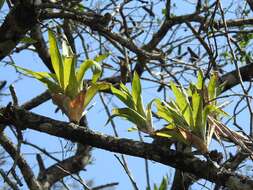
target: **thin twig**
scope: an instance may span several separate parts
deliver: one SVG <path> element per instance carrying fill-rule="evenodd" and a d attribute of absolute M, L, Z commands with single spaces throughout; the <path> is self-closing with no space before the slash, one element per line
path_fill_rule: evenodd
<path fill-rule="evenodd" d="M 15 184 L 16 183 L 12 181 L 8 176 L 9 175 L 6 175 L 3 169 L 0 169 L 0 173 L 6 183 L 14 190 L 19 190 L 18 186 Z"/>
<path fill-rule="evenodd" d="M 116 158 L 120 163 L 124 169 L 127 175 L 131 181 L 135 190 L 139 190 L 137 184 L 133 178 L 131 174 L 128 169 L 129 168 L 126 168 L 124 164 L 119 157 L 115 154 L 114 155 Z"/>

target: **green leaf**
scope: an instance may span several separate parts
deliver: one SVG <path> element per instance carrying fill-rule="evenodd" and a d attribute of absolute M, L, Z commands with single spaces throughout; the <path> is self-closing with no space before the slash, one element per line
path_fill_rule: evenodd
<path fill-rule="evenodd" d="M 165 175 L 165 178 L 164 176 L 160 185 L 159 190 L 167 190 L 168 188 L 168 179 Z"/>
<path fill-rule="evenodd" d="M 203 123 L 203 119 L 202 115 L 203 111 L 203 97 L 201 97 L 197 90 L 197 88 L 193 94 L 192 99 L 193 112 L 194 124 L 194 125 L 192 130 L 199 136 L 203 139 L 204 139 L 205 135 L 205 123 Z"/>
<path fill-rule="evenodd" d="M 49 39 L 49 43 L 50 47 L 49 49 L 51 58 L 52 64 L 54 70 L 58 81 L 61 87 L 64 89 L 64 72 L 63 67 L 62 58 L 59 51 L 57 44 L 56 38 L 54 34 L 51 30 L 48 30 Z"/>
<path fill-rule="evenodd" d="M 174 120 L 173 121 L 177 127 L 189 128 L 189 124 L 187 122 L 185 118 L 179 110 L 173 108 L 172 106 L 168 105 L 168 113 L 172 116 L 170 117 Z M 173 103 L 172 101 L 171 103 Z"/>
<path fill-rule="evenodd" d="M 137 112 L 141 114 L 141 115 L 145 117 L 145 113 L 142 99 L 141 94 L 141 86 L 140 79 L 137 73 L 135 71 L 134 74 L 132 84 L 132 98 L 137 110 Z"/>
<path fill-rule="evenodd" d="M 55 75 L 50 73 L 44 72 L 37 72 L 24 68 L 20 67 L 16 65 L 12 64 L 15 68 L 19 70 L 26 75 L 30 76 L 36 79 L 45 84 L 52 93 L 60 93 L 58 92 L 62 93 L 62 91 L 59 85 L 55 83 L 48 79 L 50 78 L 54 78 L 55 76 Z"/>
<path fill-rule="evenodd" d="M 146 128 L 146 121 L 144 117 L 134 110 L 130 108 L 121 108 L 117 109 L 113 109 L 112 111 L 112 115 L 113 117 L 118 116 L 123 118 L 135 124 L 136 124 L 136 125 L 139 130 L 144 130 L 145 132 Z"/>
<path fill-rule="evenodd" d="M 172 139 L 170 138 L 177 140 L 186 144 L 189 144 L 189 142 L 187 142 L 180 132 L 179 132 L 177 127 L 175 127 L 175 125 L 170 124 L 165 127 L 154 133 L 158 136 L 167 138 Z"/>
<path fill-rule="evenodd" d="M 221 84 L 217 87 L 216 92 L 216 96 L 219 96 L 223 91 L 226 84 L 226 82 L 225 82 Z"/>
<path fill-rule="evenodd" d="M 157 114 L 162 118 L 172 123 L 174 123 L 175 126 L 180 127 L 189 128 L 189 126 L 187 122 L 180 111 L 174 108 L 170 105 L 165 102 L 163 102 L 164 105 L 162 105 L 156 104 L 159 106 L 157 107 L 158 111 Z M 169 103 L 172 103 L 173 105 L 173 101 Z"/>
<path fill-rule="evenodd" d="M 110 84 L 108 83 L 98 83 L 94 84 L 91 84 L 91 86 L 89 86 L 87 90 L 85 95 L 85 99 L 83 107 L 86 108 L 87 106 L 96 94 L 98 91 L 103 90 L 110 89 Z"/>
<path fill-rule="evenodd" d="M 155 99 L 154 99 L 147 105 L 146 110 L 146 121 L 148 130 L 152 131 L 153 129 L 153 125 L 152 112 L 151 108 L 153 103 L 157 100 Z"/>
<path fill-rule="evenodd" d="M 171 117 L 171 113 L 170 115 L 167 107 L 163 105 L 165 103 L 163 103 L 158 99 L 156 100 L 155 101 L 157 109 L 157 113 L 156 113 L 157 115 L 165 120 L 170 123 L 173 122 L 173 118 Z"/>
<path fill-rule="evenodd" d="M 132 128 L 127 128 L 129 129 L 126 131 L 131 132 L 138 130 L 138 128 L 136 127 L 130 127 Z"/>
<path fill-rule="evenodd" d="M 151 102 L 149 102 L 146 108 L 146 115 L 147 117 L 146 118 L 147 124 L 150 129 L 153 129 L 153 120 L 151 107 L 155 100 L 154 98 Z"/>
<path fill-rule="evenodd" d="M 98 62 L 102 62 L 104 60 L 111 54 L 109 53 L 105 53 L 107 54 L 97 55 L 94 60 L 94 61 Z"/>
<path fill-rule="evenodd" d="M 100 77 L 102 73 L 102 69 L 100 65 L 95 61 L 94 61 L 92 69 L 93 73 L 92 79 L 92 83 L 96 83 Z"/>
<path fill-rule="evenodd" d="M 131 94 L 130 96 L 128 92 L 127 94 L 126 92 L 122 90 L 118 90 L 118 89 L 112 86 L 111 85 L 111 90 L 114 95 L 119 99 L 127 106 L 131 108 L 135 107 L 132 105 L 134 105 L 132 100 L 131 98 Z M 120 86 L 124 86 L 123 84 Z"/>
<path fill-rule="evenodd" d="M 89 59 L 84 61 L 82 62 L 84 63 L 82 63 L 77 71 L 76 76 L 78 84 L 78 86 L 82 88 L 82 85 L 83 81 L 82 81 L 84 77 L 85 73 L 94 63 L 94 61 Z"/>
<path fill-rule="evenodd" d="M 20 41 L 21 43 L 25 43 L 32 44 L 37 43 L 37 40 L 34 39 L 30 37 L 25 36 L 27 37 L 23 37 Z M 0 1 L 0 3 L 1 3 L 1 2 Z M 0 6 L 1 7 L 1 4 Z M 2 8 L 0 8 L 0 9 L 1 9 Z"/>
<path fill-rule="evenodd" d="M 203 80 L 204 78 L 202 70 L 199 70 L 197 76 L 198 77 L 196 86 L 198 90 L 199 89 L 200 91 L 200 88 L 201 90 L 204 84 L 203 83 L 204 81 Z"/>
<path fill-rule="evenodd" d="M 121 82 L 120 85 L 120 90 L 121 90 L 125 93 L 129 95 L 131 98 L 132 96 L 130 92 L 126 86 Z"/>
<path fill-rule="evenodd" d="M 176 98 L 176 103 L 179 107 L 185 118 L 188 124 L 189 125 L 193 125 L 192 109 L 189 102 L 189 98 L 187 94 L 183 88 L 182 86 L 181 89 L 177 88 L 175 84 L 172 81 L 170 84 L 174 95 Z"/>
<path fill-rule="evenodd" d="M 217 78 L 216 74 L 214 72 L 211 76 L 208 86 L 208 90 L 209 100 L 211 100 L 215 98 L 216 96 L 216 87 L 217 83 L 216 85 L 218 79 Z"/>
<path fill-rule="evenodd" d="M 142 96 L 140 96 L 137 101 L 137 106 L 136 104 L 137 110 L 137 112 L 144 116 L 145 118 L 146 116 L 143 103 Z"/>
<path fill-rule="evenodd" d="M 77 96 L 79 90 L 81 90 L 78 85 L 77 80 L 75 75 L 75 71 L 76 59 L 73 55 L 73 57 L 64 57 L 64 83 L 66 87 L 65 86 L 65 91 L 66 95 L 72 98 L 75 98 L 73 97 Z"/>
<path fill-rule="evenodd" d="M 132 94 L 133 100 L 135 104 L 136 106 L 137 104 L 137 102 L 141 94 L 141 86 L 139 77 L 137 73 L 135 72 L 134 72 L 132 84 Z"/>

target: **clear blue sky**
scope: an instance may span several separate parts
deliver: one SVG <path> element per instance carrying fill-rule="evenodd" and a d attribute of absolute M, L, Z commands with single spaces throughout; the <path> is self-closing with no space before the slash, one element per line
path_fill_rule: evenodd
<path fill-rule="evenodd" d="M 98 149 L 94 149 L 92 152 L 93 159 L 93 163 L 87 167 L 87 171 L 81 173 L 85 180 L 94 180 L 95 185 L 100 185 L 112 182 L 118 182 L 121 184 L 115 189 L 132 189 L 131 184 L 123 169 L 115 157 L 113 153 Z M 40 83 L 33 79 L 21 75 L 21 79 L 17 81 L 17 74 L 12 66 L 6 66 L 2 63 L 0 63 L 1 74 L 0 75 L 0 80 L 8 80 L 8 85 L 14 84 L 15 90 L 19 99 L 19 103 L 20 105 L 44 91 L 45 87 Z M 106 134 L 113 134 L 111 126 L 104 126 L 107 119 L 104 109 L 100 101 L 98 95 L 92 103 L 96 103 L 94 107 L 87 114 L 90 127 L 94 130 L 102 132 Z M 61 141 L 64 146 L 67 142 L 51 136 L 44 134 L 28 130 L 24 132 L 24 138 L 44 148 L 48 151 L 57 151 L 61 150 Z M 27 51 L 14 56 L 15 63 L 23 67 L 29 68 L 38 71 L 46 71 L 46 69 L 35 54 Z M 144 160 L 142 159 L 126 156 L 130 169 L 140 189 L 145 189 L 146 185 L 144 162 Z M 149 162 L 150 169 L 151 183 L 159 183 L 164 175 L 168 174 L 169 177 L 173 177 L 173 170 L 166 166 L 164 166 L 158 163 Z M 66 121 L 66 117 L 59 112 L 54 114 L 55 107 L 50 100 L 42 105 L 33 110 L 35 112 L 52 118 Z M 121 137 L 125 137 L 138 139 L 138 136 L 136 132 L 129 133 L 127 130 L 132 125 L 120 119 L 115 119 L 118 131 Z M 155 94 L 154 89 L 145 89 L 150 84 L 146 83 L 142 85 L 144 86 L 144 102 L 146 102 L 158 95 Z M 186 12 L 191 13 L 191 7 L 186 7 L 182 5 L 179 9 L 176 9 L 175 14 L 179 15 Z M 24 155 L 28 159 L 31 165 L 38 171 L 35 155 Z M 2 98 L 0 104 L 4 106 L 11 101 L 11 96 L 7 96 Z M 23 153 L 32 153 L 37 152 L 29 147 L 23 146 Z M 47 167 L 54 162 L 51 159 L 44 156 Z M 249 121 L 244 119 L 248 116 L 242 115 L 242 122 L 248 122 Z M 53 154 L 60 159 L 62 158 L 62 154 Z M 7 165 L 5 169 L 11 168 L 11 165 Z M 200 186 L 196 185 L 196 188 L 200 189 Z M 8 93 L 7 88 L 4 92 Z M 247 123 L 243 124 L 247 127 Z M 162 10 L 155 10 L 159 12 Z M 5 60 L 9 60 L 7 57 Z"/>

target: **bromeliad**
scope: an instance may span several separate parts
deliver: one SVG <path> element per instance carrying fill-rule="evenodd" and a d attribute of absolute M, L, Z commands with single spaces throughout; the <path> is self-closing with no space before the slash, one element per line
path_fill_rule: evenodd
<path fill-rule="evenodd" d="M 220 94 L 222 87 L 218 85 L 218 81 L 216 73 L 213 73 L 211 77 L 207 86 L 204 83 L 204 79 L 202 71 L 198 71 L 198 79 L 197 83 L 191 83 L 187 89 L 184 89 L 182 86 L 178 87 L 172 82 L 170 84 L 173 93 L 175 97 L 175 100 L 172 99 L 168 102 L 163 102 L 159 100 L 156 101 L 157 109 L 158 110 L 157 115 L 163 119 L 168 122 L 167 126 L 155 132 L 156 135 L 168 138 L 173 138 L 182 142 L 189 145 L 193 146 L 199 150 L 204 153 L 208 153 L 208 147 L 214 134 L 216 134 L 216 128 L 219 123 L 220 125 L 219 117 L 226 114 L 222 109 L 224 106 L 224 104 L 218 105 L 216 98 Z M 210 121 L 216 121 L 216 125 Z"/>
<path fill-rule="evenodd" d="M 25 74 L 35 78 L 47 86 L 51 94 L 54 105 L 55 104 L 66 114 L 70 121 L 78 123 L 81 118 L 83 113 L 85 109 L 89 103 L 99 90 L 104 90 L 110 88 L 110 84 L 103 82 L 97 82 L 101 75 L 101 67 L 98 62 L 102 61 L 109 55 L 102 55 L 98 56 L 93 60 L 90 59 L 83 61 L 79 68 L 77 68 L 77 63 L 76 56 L 72 52 L 70 46 L 67 45 L 63 46 L 63 51 L 65 51 L 62 56 L 57 45 L 57 41 L 53 31 L 49 30 L 48 32 L 49 38 L 49 49 L 54 73 L 42 72 L 37 72 L 14 65 L 13 66 Z M 93 73 L 92 78 L 90 83 L 84 85 L 83 79 L 85 74 L 88 69 L 91 69 Z"/>

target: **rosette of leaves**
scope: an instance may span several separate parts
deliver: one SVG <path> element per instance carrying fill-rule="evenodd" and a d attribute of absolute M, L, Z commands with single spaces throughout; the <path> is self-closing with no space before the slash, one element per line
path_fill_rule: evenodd
<path fill-rule="evenodd" d="M 24 68 L 14 65 L 16 68 L 25 74 L 33 77 L 43 83 L 47 86 L 51 94 L 54 105 L 55 104 L 66 114 L 70 121 L 77 123 L 79 122 L 85 109 L 89 103 L 99 90 L 109 89 L 110 87 L 109 83 L 97 82 L 101 75 L 101 67 L 98 63 L 107 57 L 107 55 L 102 55 L 97 57 L 93 60 L 89 59 L 82 62 L 78 69 L 76 57 L 72 52 L 70 46 L 64 46 L 62 51 L 66 51 L 64 55 L 61 55 L 58 47 L 56 38 L 53 32 L 49 30 L 48 34 L 49 36 L 49 49 L 54 73 L 42 72 L 37 72 Z M 91 81 L 89 84 L 84 84 L 83 79 L 87 70 L 91 69 L 93 73 Z"/>
<path fill-rule="evenodd" d="M 152 114 L 151 110 L 152 100 L 147 106 L 145 110 L 142 99 L 141 92 L 142 91 L 140 79 L 137 73 L 135 71 L 134 73 L 132 83 L 132 92 L 130 92 L 126 86 L 122 83 L 120 83 L 119 89 L 115 88 L 116 87 L 111 86 L 111 90 L 114 95 L 122 102 L 128 107 L 120 108 L 116 108 L 112 110 L 112 117 L 118 116 L 123 118 L 135 124 L 138 130 L 150 134 L 152 134 L 154 130 L 153 127 Z"/>
<path fill-rule="evenodd" d="M 165 127 L 155 132 L 155 136 L 156 135 L 163 137 L 175 139 L 188 145 L 192 145 L 193 146 L 203 153 L 208 153 L 208 147 L 214 134 L 215 134 L 216 126 L 220 123 L 219 118 L 223 115 L 227 115 L 222 109 L 224 106 L 224 104 L 218 105 L 216 100 L 217 96 L 221 93 L 222 87 L 218 85 L 218 81 L 217 74 L 213 72 L 207 85 L 204 84 L 204 79 L 203 74 L 200 70 L 198 73 L 198 79 L 196 84 L 191 83 L 187 89 L 185 89 L 181 86 L 177 86 L 172 82 L 170 83 L 171 89 L 176 99 L 172 99 L 168 102 L 156 100 L 157 111 L 157 115 L 169 123 Z"/>

